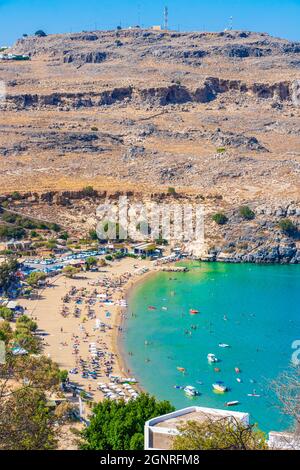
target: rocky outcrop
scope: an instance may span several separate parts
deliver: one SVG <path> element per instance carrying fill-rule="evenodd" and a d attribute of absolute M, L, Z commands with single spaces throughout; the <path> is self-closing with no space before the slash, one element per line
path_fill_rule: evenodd
<path fill-rule="evenodd" d="M 69 51 L 64 53 L 63 58 L 63 62 L 66 63 L 71 63 L 76 62 L 76 64 L 98 64 L 103 62 L 108 58 L 108 54 L 105 52 L 96 51 L 85 53 L 79 53 L 77 54 Z"/>
<path fill-rule="evenodd" d="M 256 137 L 250 137 L 240 134 L 236 134 L 232 132 L 225 132 L 218 128 L 216 131 L 207 136 L 208 138 L 217 145 L 221 147 L 233 147 L 252 151 L 261 152 L 268 152 L 268 150 L 260 143 Z"/>
<path fill-rule="evenodd" d="M 72 108 L 102 106 L 107 106 L 122 102 L 127 102 L 132 101 L 137 105 L 165 106 L 175 104 L 182 104 L 190 102 L 207 103 L 216 99 L 218 95 L 233 91 L 239 94 L 247 93 L 254 96 L 259 99 L 273 99 L 279 101 L 286 101 L 291 99 L 291 84 L 288 82 L 281 82 L 273 84 L 261 83 L 254 83 L 251 85 L 235 80 L 227 80 L 211 77 L 205 80 L 203 84 L 194 90 L 190 90 L 186 87 L 178 84 L 172 84 L 168 86 L 152 88 L 139 89 L 131 87 L 126 87 L 116 88 L 99 92 L 81 93 L 55 93 L 48 95 L 29 94 L 19 95 L 14 95 L 8 94 L 6 98 L 6 107 L 18 109 L 54 107 L 68 107 Z"/>
<path fill-rule="evenodd" d="M 116 88 L 111 90 L 103 91 L 98 93 L 94 92 L 88 93 L 55 93 L 48 95 L 27 94 L 21 95 L 7 95 L 5 104 L 7 108 L 11 107 L 18 110 L 30 108 L 61 107 L 67 107 L 74 108 L 110 105 L 127 100 L 132 98 L 132 87 L 125 87 L 123 88 Z"/>

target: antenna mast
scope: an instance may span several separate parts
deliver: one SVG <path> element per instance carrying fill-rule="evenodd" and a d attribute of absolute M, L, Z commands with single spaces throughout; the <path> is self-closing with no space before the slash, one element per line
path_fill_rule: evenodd
<path fill-rule="evenodd" d="M 164 29 L 167 30 L 168 30 L 168 9 L 167 5 L 164 9 Z"/>

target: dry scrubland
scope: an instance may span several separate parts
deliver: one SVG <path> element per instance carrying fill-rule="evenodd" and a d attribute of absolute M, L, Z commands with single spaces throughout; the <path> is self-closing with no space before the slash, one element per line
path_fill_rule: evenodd
<path fill-rule="evenodd" d="M 155 193 L 164 196 L 168 187 L 175 187 L 184 200 L 203 195 L 208 215 L 220 210 L 229 213 L 230 222 L 225 231 L 208 221 L 207 228 L 212 244 L 226 249 L 227 240 L 236 240 L 247 251 L 267 242 L 272 247 L 282 242 L 290 247 L 290 242 L 278 232 L 276 224 L 279 217 L 291 217 L 296 224 L 299 215 L 300 109 L 292 101 L 292 83 L 299 77 L 300 61 L 300 43 L 293 43 L 261 33 L 240 32 L 210 33 L 183 33 L 140 30 L 110 32 L 96 31 L 36 38 L 30 37 L 18 41 L 11 52 L 30 54 L 31 62 L 0 62 L 0 77 L 6 82 L 8 94 L 0 115 L 0 182 L 2 194 L 16 191 L 36 193 L 20 205 L 21 210 L 38 213 L 68 223 L 75 220 L 84 227 L 87 217 L 94 209 L 93 202 L 71 198 L 67 204 L 58 203 L 53 211 L 53 196 L 41 198 L 41 193 L 52 191 L 78 191 L 87 184 L 111 194 L 120 191 L 138 192 L 137 197 L 149 198 Z M 257 219 L 243 226 L 235 213 L 241 204 L 248 204 L 256 211 Z M 297 239 L 292 247 L 298 248 Z"/>

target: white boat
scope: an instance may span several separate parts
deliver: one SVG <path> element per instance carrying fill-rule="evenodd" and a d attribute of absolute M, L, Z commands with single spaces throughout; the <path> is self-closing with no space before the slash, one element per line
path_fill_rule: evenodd
<path fill-rule="evenodd" d="M 232 406 L 236 406 L 240 404 L 240 402 L 236 400 L 237 401 L 230 401 L 225 403 L 225 406 L 229 407 Z"/>
<path fill-rule="evenodd" d="M 219 343 L 219 347 L 222 348 L 228 348 L 231 346 L 225 343 Z"/>
<path fill-rule="evenodd" d="M 212 353 L 209 353 L 207 356 L 207 358 L 208 362 L 213 363 L 214 363 L 218 362 L 218 358 Z"/>
<path fill-rule="evenodd" d="M 214 390 L 220 392 L 224 393 L 225 391 L 226 393 L 227 389 L 226 385 L 221 382 L 217 382 L 212 385 Z"/>
<path fill-rule="evenodd" d="M 191 386 L 187 386 L 184 389 L 184 393 L 185 391 L 186 395 L 191 396 L 197 396 L 199 394 L 195 387 Z"/>

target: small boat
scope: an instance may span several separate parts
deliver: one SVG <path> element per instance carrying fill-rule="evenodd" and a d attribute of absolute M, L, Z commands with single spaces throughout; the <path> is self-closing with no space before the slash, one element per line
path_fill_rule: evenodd
<path fill-rule="evenodd" d="M 236 379 L 238 383 L 242 383 L 242 379 L 240 378 L 238 378 Z"/>
<path fill-rule="evenodd" d="M 181 367 L 177 367 L 177 370 L 180 372 L 185 372 L 185 368 Z"/>
<path fill-rule="evenodd" d="M 247 396 L 250 397 L 257 397 L 257 398 L 261 396 L 260 394 L 254 393 L 248 393 Z"/>
<path fill-rule="evenodd" d="M 167 311 L 167 307 L 162 307 L 162 310 Z"/>
<path fill-rule="evenodd" d="M 156 310 L 156 307 L 154 306 L 148 306 L 148 310 Z"/>
<path fill-rule="evenodd" d="M 237 367 L 235 367 L 235 371 L 236 373 L 240 373 L 242 371 Z"/>
<path fill-rule="evenodd" d="M 213 363 L 214 363 L 218 362 L 218 358 L 212 353 L 209 353 L 207 356 L 207 358 L 208 362 Z"/>
<path fill-rule="evenodd" d="M 214 371 L 218 373 L 221 372 L 221 369 L 217 367 L 216 368 L 215 366 Z"/>
<path fill-rule="evenodd" d="M 199 395 L 199 393 L 195 387 L 191 386 L 186 386 L 184 389 L 185 394 L 189 396 L 195 396 Z"/>
<path fill-rule="evenodd" d="M 227 391 L 227 386 L 222 382 L 219 381 L 217 382 L 212 385 L 214 390 L 218 392 L 219 392 L 223 393 Z"/>
<path fill-rule="evenodd" d="M 240 403 L 240 402 L 236 400 L 237 401 L 230 401 L 225 403 L 225 406 L 229 407 L 239 405 Z"/>
<path fill-rule="evenodd" d="M 222 348 L 228 348 L 231 346 L 225 343 L 219 343 L 219 347 Z"/>
<path fill-rule="evenodd" d="M 189 311 L 191 315 L 194 315 L 199 314 L 199 310 L 194 309 L 190 309 L 190 311 Z"/>

